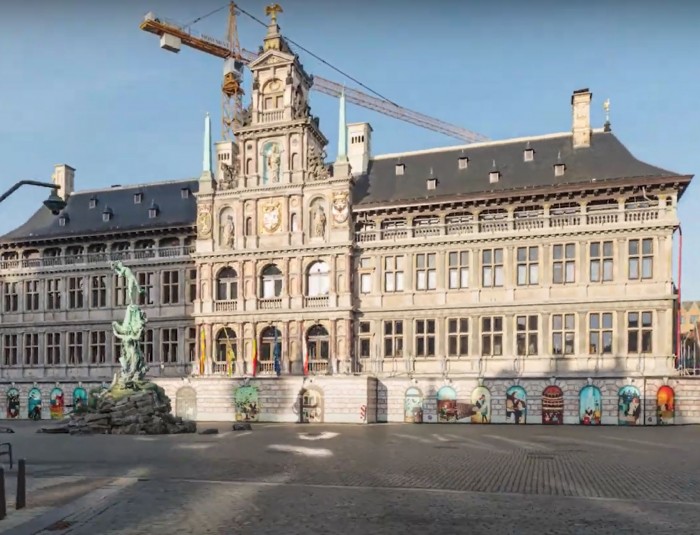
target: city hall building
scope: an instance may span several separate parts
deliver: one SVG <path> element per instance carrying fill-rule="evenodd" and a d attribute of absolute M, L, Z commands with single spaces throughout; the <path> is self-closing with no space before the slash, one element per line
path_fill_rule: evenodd
<path fill-rule="evenodd" d="M 143 290 L 140 303 L 149 318 L 142 345 L 152 378 L 166 389 L 180 415 L 201 420 L 368 422 L 378 421 L 642 425 L 700 421 L 700 397 L 691 378 L 677 374 L 675 349 L 677 292 L 673 282 L 673 234 L 679 226 L 677 205 L 692 177 L 644 163 L 631 154 L 606 124 L 598 130 L 590 124 L 591 93 L 584 89 L 573 93 L 571 130 L 560 133 L 394 154 L 373 155 L 369 123 L 346 124 L 341 97 L 338 155 L 333 163 L 324 162 L 326 139 L 307 103 L 311 81 L 273 23 L 269 26 L 262 54 L 252 64 L 251 113 L 236 131 L 236 141 L 211 144 L 208 118 L 202 175 L 190 180 L 116 186 L 97 190 L 76 189 L 75 169 L 57 165 L 53 177 L 68 205 L 57 217 L 42 207 L 23 224 L 0 239 L 1 324 L 0 412 L 7 417 L 58 418 L 118 372 L 119 347 L 110 323 L 123 317 L 126 290 L 109 265 L 119 259 L 134 271 Z"/>

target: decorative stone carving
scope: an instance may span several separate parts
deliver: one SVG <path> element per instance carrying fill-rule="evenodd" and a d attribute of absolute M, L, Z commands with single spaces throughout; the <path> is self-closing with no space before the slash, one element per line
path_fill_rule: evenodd
<path fill-rule="evenodd" d="M 312 221 L 311 236 L 317 238 L 322 238 L 325 236 L 326 224 L 327 221 L 324 209 L 321 205 L 317 205 L 312 211 Z"/>
<path fill-rule="evenodd" d="M 266 145 L 263 152 L 264 164 L 265 164 L 264 182 L 271 180 L 273 182 L 279 182 L 281 161 L 281 152 L 279 144 L 273 142 Z"/>
<path fill-rule="evenodd" d="M 331 210 L 333 220 L 336 224 L 341 225 L 347 221 L 349 214 L 348 192 L 338 192 L 333 195 Z"/>
<path fill-rule="evenodd" d="M 233 189 L 237 187 L 237 181 L 236 177 L 238 173 L 238 169 L 237 160 L 234 160 L 234 165 L 229 165 L 223 162 L 221 162 L 222 177 L 218 184 L 220 190 L 226 190 Z"/>
<path fill-rule="evenodd" d="M 230 249 L 234 247 L 234 237 L 235 239 L 233 216 L 228 215 L 225 220 L 221 225 L 221 246 Z"/>
<path fill-rule="evenodd" d="M 319 151 L 314 145 L 310 145 L 308 151 L 307 164 L 310 180 L 323 180 L 329 176 L 328 170 L 324 163 L 326 152 L 323 150 Z"/>
<path fill-rule="evenodd" d="M 210 209 L 206 206 L 201 206 L 198 211 L 197 222 L 197 232 L 198 238 L 203 239 L 207 239 L 211 237 L 212 229 L 212 218 Z"/>
<path fill-rule="evenodd" d="M 280 228 L 281 220 L 281 208 L 279 202 L 270 202 L 263 206 L 262 228 L 268 233 L 274 233 Z"/>

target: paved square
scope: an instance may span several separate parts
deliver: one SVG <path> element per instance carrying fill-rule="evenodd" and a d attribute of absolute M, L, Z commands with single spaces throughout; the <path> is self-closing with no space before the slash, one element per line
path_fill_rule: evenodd
<path fill-rule="evenodd" d="M 30 477 L 29 508 L 41 513 L 30 522 L 12 528 L 11 533 L 131 534 L 240 533 L 454 533 L 696 533 L 700 512 L 700 454 L 696 445 L 700 437 L 700 427 L 649 428 L 426 425 L 318 426 L 259 424 L 250 432 L 232 432 L 229 425 L 199 426 L 220 428 L 218 435 L 136 436 L 76 436 L 35 434 L 36 424 L 20 422 L 12 439 L 18 455 L 27 458 Z M 9 528 L 17 514 L 12 510 L 8 519 L 0 522 L 0 530 Z"/>

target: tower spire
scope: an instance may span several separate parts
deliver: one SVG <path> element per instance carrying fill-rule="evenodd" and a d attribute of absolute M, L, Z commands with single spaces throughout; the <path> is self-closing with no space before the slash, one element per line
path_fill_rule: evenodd
<path fill-rule="evenodd" d="M 212 173 L 212 153 L 211 130 L 211 120 L 209 114 L 210 113 L 206 113 L 205 120 L 205 125 L 203 153 L 203 173 Z"/>
<path fill-rule="evenodd" d="M 347 160 L 347 134 L 346 111 L 346 103 L 344 87 L 343 87 L 340 95 L 339 112 L 339 120 L 338 151 L 336 161 L 343 161 Z"/>

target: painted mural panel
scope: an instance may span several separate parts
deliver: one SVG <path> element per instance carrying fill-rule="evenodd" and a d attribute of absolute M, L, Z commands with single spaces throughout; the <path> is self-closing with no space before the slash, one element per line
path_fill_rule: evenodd
<path fill-rule="evenodd" d="M 303 390 L 301 395 L 302 407 L 302 423 L 323 423 L 323 395 L 321 391 L 312 388 Z"/>
<path fill-rule="evenodd" d="M 406 389 L 404 401 L 404 421 L 411 423 L 419 419 L 422 421 L 423 405 L 423 396 L 421 390 L 415 387 Z"/>
<path fill-rule="evenodd" d="M 60 388 L 56 387 L 51 390 L 50 395 L 50 415 L 51 419 L 62 419 L 64 415 L 64 391 Z"/>
<path fill-rule="evenodd" d="M 593 385 L 587 385 L 581 389 L 579 396 L 579 413 L 580 423 L 583 425 L 601 425 L 602 407 L 602 397 L 600 389 Z"/>
<path fill-rule="evenodd" d="M 669 386 L 665 385 L 660 387 L 657 393 L 657 423 L 660 425 L 670 425 L 674 423 L 675 413 L 675 395 L 674 390 Z"/>
<path fill-rule="evenodd" d="M 241 386 L 236 389 L 234 397 L 236 421 L 253 422 L 257 422 L 259 409 L 259 392 L 257 387 L 248 385 L 246 386 Z"/>
<path fill-rule="evenodd" d="M 639 425 L 641 422 L 641 414 L 642 408 L 640 391 L 634 386 L 628 385 L 621 388 L 618 393 L 618 425 Z"/>
<path fill-rule="evenodd" d="M 437 405 L 438 423 L 445 423 L 457 421 L 457 406 L 456 393 L 454 389 L 448 386 L 444 386 L 438 390 L 436 397 Z"/>
<path fill-rule="evenodd" d="M 525 390 L 522 386 L 514 385 L 509 388 L 506 392 L 506 422 L 513 424 L 525 424 L 527 416 L 527 395 Z"/>
<path fill-rule="evenodd" d="M 562 389 L 555 385 L 550 385 L 544 389 L 542 396 L 542 424 L 549 425 L 562 425 L 564 418 L 564 397 Z"/>
<path fill-rule="evenodd" d="M 19 418 L 20 412 L 20 395 L 18 389 L 14 388 L 9 388 L 6 394 L 6 415 L 8 419 L 15 419 Z"/>
<path fill-rule="evenodd" d="M 73 411 L 87 410 L 88 396 L 86 389 L 82 387 L 76 387 L 73 392 Z"/>
<path fill-rule="evenodd" d="M 490 420 L 490 413 L 491 395 L 489 390 L 482 386 L 478 386 L 472 393 L 471 399 L 472 403 L 471 419 L 471 423 L 487 424 Z"/>
<path fill-rule="evenodd" d="M 30 389 L 28 396 L 28 415 L 29 419 L 36 420 L 40 420 L 42 411 L 42 401 L 41 392 L 37 387 Z"/>

